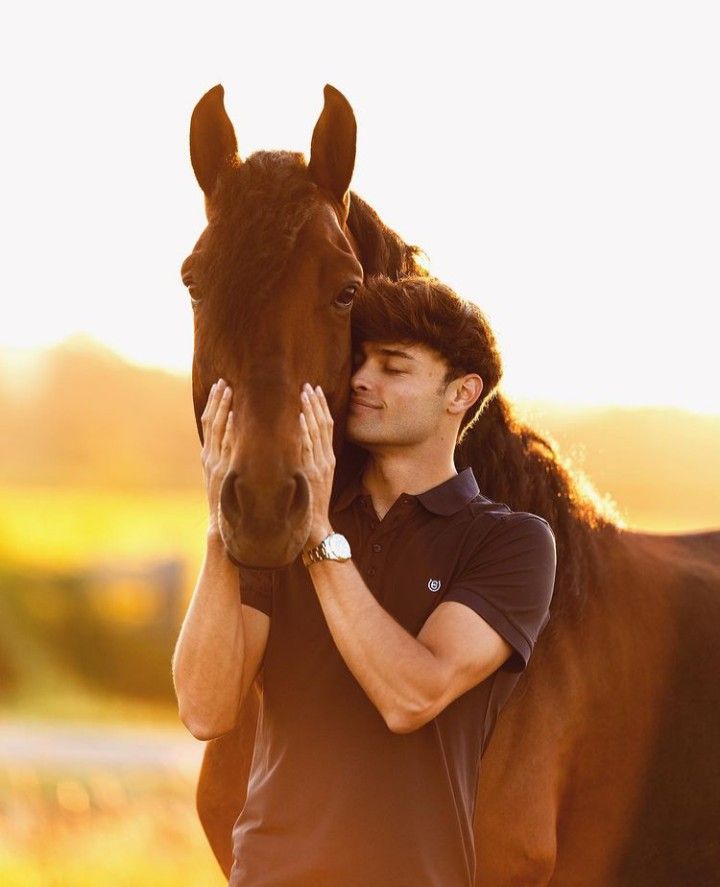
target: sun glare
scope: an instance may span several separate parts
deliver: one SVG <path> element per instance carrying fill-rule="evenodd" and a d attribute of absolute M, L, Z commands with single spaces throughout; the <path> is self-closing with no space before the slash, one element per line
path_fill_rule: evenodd
<path fill-rule="evenodd" d="M 81 331 L 139 364 L 188 373 L 192 354 L 192 314 L 178 269 L 205 225 L 202 195 L 191 170 L 188 143 L 190 113 L 205 90 L 222 81 L 242 157 L 259 148 L 310 152 L 310 138 L 328 81 L 346 94 L 357 116 L 357 153 L 352 185 L 405 240 L 425 249 L 430 271 L 486 311 L 502 345 L 508 390 L 519 396 L 582 404 L 663 404 L 720 413 L 714 325 L 709 320 L 720 289 L 720 266 L 717 262 L 720 123 L 707 109 L 716 105 L 720 60 L 715 44 L 719 12 L 713 7 L 675 9 L 648 3 L 605 5 L 601 11 L 569 3 L 524 6 L 521 20 L 509 5 L 483 10 L 483 28 L 464 28 L 441 10 L 416 22 L 386 6 L 381 36 L 372 19 L 353 21 L 353 42 L 387 63 L 367 70 L 337 38 L 330 5 L 306 40 L 295 40 L 303 16 L 288 12 L 291 28 L 271 29 L 272 12 L 243 11 L 243 31 L 261 35 L 273 30 L 272 48 L 259 36 L 237 51 L 235 27 L 216 28 L 212 0 L 202 20 L 177 10 L 169 39 L 167 17 L 155 9 L 139 14 L 132 7 L 115 21 L 112 40 L 93 49 L 57 10 L 48 9 L 43 29 L 34 28 L 31 7 L 17 11 L 43 64 L 31 74 L 18 41 L 6 61 L 24 74 L 8 100 L 7 115 L 23 115 L 23 139 L 8 144 L 4 205 L 8 226 L 3 290 L 12 295 L 0 331 L 0 346 L 18 384 L 31 384 L 34 365 L 7 350 L 48 347 Z M 421 64 L 417 47 L 433 39 L 433 65 Z M 42 197 L 42 214 L 27 196 L 30 179 Z M 51 165 L 43 146 L 53 132 Z"/>

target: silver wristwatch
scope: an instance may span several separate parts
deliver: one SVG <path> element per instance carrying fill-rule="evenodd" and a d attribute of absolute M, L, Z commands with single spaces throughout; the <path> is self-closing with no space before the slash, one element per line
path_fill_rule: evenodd
<path fill-rule="evenodd" d="M 306 567 L 323 560 L 332 560 L 342 562 L 349 560 L 352 557 L 349 543 L 345 536 L 339 533 L 332 533 L 316 546 L 302 553 L 303 562 Z"/>

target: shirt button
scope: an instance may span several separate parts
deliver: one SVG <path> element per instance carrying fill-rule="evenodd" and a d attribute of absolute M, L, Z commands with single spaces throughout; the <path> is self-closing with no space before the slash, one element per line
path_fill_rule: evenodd
<path fill-rule="evenodd" d="M 382 545 L 378 543 L 374 543 L 372 547 L 373 551 L 376 552 L 380 552 L 382 549 Z"/>
<path fill-rule="evenodd" d="M 372 521 L 370 525 L 373 530 L 377 528 L 378 524 L 377 521 Z"/>
<path fill-rule="evenodd" d="M 367 572 L 370 576 L 374 576 L 376 573 L 376 569 L 374 568 L 369 568 L 371 569 Z"/>

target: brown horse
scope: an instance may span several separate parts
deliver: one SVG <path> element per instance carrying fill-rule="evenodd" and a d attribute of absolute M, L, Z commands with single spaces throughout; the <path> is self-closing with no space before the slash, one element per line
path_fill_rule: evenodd
<path fill-rule="evenodd" d="M 471 464 L 485 496 L 545 517 L 556 532 L 558 569 L 550 620 L 531 661 L 502 712 L 482 761 L 475 827 L 478 887 L 552 885 L 575 887 L 671 887 L 720 885 L 720 584 L 720 532 L 666 535 L 625 531 L 583 487 L 549 440 L 516 419 L 506 398 L 495 397 L 456 452 L 457 468 Z M 307 495 L 299 466 L 296 433 L 297 395 L 304 380 L 324 385 L 339 429 L 343 426 L 350 366 L 348 313 L 342 308 L 362 271 L 397 276 L 421 272 L 415 258 L 419 248 L 405 244 L 349 187 L 355 155 L 355 120 L 348 102 L 335 89 L 325 86 L 325 105 L 313 133 L 310 163 L 288 152 L 259 152 L 240 162 L 233 128 L 223 108 L 221 86 L 212 90 L 196 105 L 191 124 L 191 157 L 206 200 L 208 226 L 184 268 L 195 304 L 194 400 L 197 425 L 211 384 L 220 375 L 231 382 L 239 432 L 222 495 L 223 532 L 230 556 L 252 566 L 275 566 L 290 561 L 305 540 Z M 244 803 L 261 691 L 247 696 L 235 730 L 207 744 L 197 795 L 198 811 L 209 841 L 227 876 L 231 866 L 231 829 Z"/>

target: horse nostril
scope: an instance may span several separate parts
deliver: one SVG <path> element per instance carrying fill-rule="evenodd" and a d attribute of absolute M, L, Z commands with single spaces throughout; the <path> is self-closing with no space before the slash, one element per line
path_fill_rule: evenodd
<path fill-rule="evenodd" d="M 227 520 L 232 524 L 236 521 L 248 531 L 256 521 L 264 521 L 269 519 L 292 522 L 297 519 L 303 520 L 309 504 L 309 485 L 304 473 L 298 472 L 280 485 L 270 503 L 265 496 L 256 501 L 256 491 L 240 477 L 236 471 L 230 470 L 223 483 L 220 494 L 220 507 Z M 261 507 L 264 500 L 271 509 L 268 515 L 266 508 Z"/>
<path fill-rule="evenodd" d="M 220 508 L 223 514 L 232 522 L 234 517 L 239 515 L 243 510 L 242 495 L 242 485 L 235 470 L 230 470 L 224 480 L 220 492 Z"/>
<path fill-rule="evenodd" d="M 292 519 L 296 515 L 303 518 L 309 504 L 309 486 L 306 476 L 300 472 L 296 472 L 290 482 L 293 485 L 294 489 L 288 504 L 287 514 L 288 518 Z"/>

